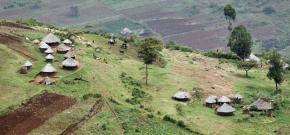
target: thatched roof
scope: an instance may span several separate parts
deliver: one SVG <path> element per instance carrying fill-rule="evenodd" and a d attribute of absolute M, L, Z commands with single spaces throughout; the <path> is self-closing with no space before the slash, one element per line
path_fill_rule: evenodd
<path fill-rule="evenodd" d="M 74 67 L 78 66 L 79 62 L 74 59 L 70 57 L 67 58 L 67 59 L 62 62 L 62 66 L 69 67 Z"/>
<path fill-rule="evenodd" d="M 69 51 L 70 49 L 70 47 L 69 47 L 64 44 L 59 44 L 61 45 L 58 45 L 56 49 L 58 50 L 56 51 Z"/>
<path fill-rule="evenodd" d="M 54 59 L 54 56 L 50 54 L 49 54 L 44 58 L 49 59 Z"/>
<path fill-rule="evenodd" d="M 132 33 L 132 31 L 130 29 L 126 28 L 125 28 L 119 32 L 124 35 Z"/>
<path fill-rule="evenodd" d="M 65 39 L 63 42 L 63 43 L 68 44 L 72 44 L 72 41 L 68 39 Z"/>
<path fill-rule="evenodd" d="M 50 46 L 48 44 L 44 43 L 40 43 L 40 44 L 39 48 L 46 49 L 50 48 Z"/>
<path fill-rule="evenodd" d="M 251 104 L 249 105 L 251 106 L 255 106 L 259 109 L 257 110 L 266 110 L 273 109 L 270 103 L 263 100 L 259 98 L 260 99 L 258 99 Z"/>
<path fill-rule="evenodd" d="M 36 39 L 32 42 L 35 44 L 39 44 L 41 42 L 37 39 Z"/>
<path fill-rule="evenodd" d="M 50 48 L 49 48 L 44 52 L 47 53 L 53 53 L 54 51 Z"/>
<path fill-rule="evenodd" d="M 32 63 L 27 60 L 23 65 L 23 66 L 27 67 L 28 66 L 32 66 Z"/>
<path fill-rule="evenodd" d="M 53 66 L 48 63 L 45 67 L 42 68 L 41 72 L 55 72 L 56 70 Z"/>
<path fill-rule="evenodd" d="M 243 96 L 237 93 L 237 94 L 234 95 L 234 98 L 241 99 L 243 98 Z"/>
<path fill-rule="evenodd" d="M 208 97 L 205 101 L 207 103 L 216 103 L 216 101 L 217 97 L 212 95 Z"/>
<path fill-rule="evenodd" d="M 217 102 L 221 102 L 226 103 L 224 102 L 228 102 L 232 101 L 228 98 L 229 97 L 223 96 L 217 100 L 219 101 Z"/>
<path fill-rule="evenodd" d="M 235 111 L 235 108 L 232 107 L 225 103 L 217 109 L 217 112 L 224 113 L 230 113 Z"/>
<path fill-rule="evenodd" d="M 46 43 L 59 43 L 60 41 L 60 39 L 58 37 L 51 33 L 50 33 L 41 40 L 44 41 Z"/>
<path fill-rule="evenodd" d="M 183 89 L 181 87 L 178 92 L 174 94 L 173 98 L 180 99 L 187 99 L 191 97 L 191 95 Z"/>
<path fill-rule="evenodd" d="M 286 69 L 290 66 L 286 63 L 284 63 L 282 68 L 285 69 Z"/>
<path fill-rule="evenodd" d="M 22 74 L 27 74 L 28 72 L 28 71 L 27 67 L 23 66 L 24 67 L 21 67 L 19 71 L 21 75 Z"/>
<path fill-rule="evenodd" d="M 258 58 L 258 57 L 251 53 L 248 59 L 245 60 L 254 60 L 258 62 L 261 60 Z"/>
<path fill-rule="evenodd" d="M 257 94 L 258 98 L 269 98 L 269 95 L 264 92 L 260 92 Z"/>
<path fill-rule="evenodd" d="M 69 51 L 64 55 L 65 58 L 74 57 L 75 57 L 75 54 L 73 52 Z"/>
<path fill-rule="evenodd" d="M 39 82 L 39 84 L 50 85 L 54 84 L 55 82 L 52 80 L 47 76 L 43 79 L 43 80 Z"/>

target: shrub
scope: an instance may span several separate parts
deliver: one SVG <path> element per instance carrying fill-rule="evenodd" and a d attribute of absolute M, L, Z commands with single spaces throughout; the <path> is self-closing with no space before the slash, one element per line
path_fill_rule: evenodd
<path fill-rule="evenodd" d="M 154 115 L 152 114 L 147 114 L 147 117 L 150 118 L 154 118 Z"/>
<path fill-rule="evenodd" d="M 104 130 L 108 129 L 106 128 L 106 124 L 103 124 L 102 127 L 103 131 Z"/>
<path fill-rule="evenodd" d="M 266 14 L 271 14 L 276 12 L 273 6 L 267 6 L 263 8 L 263 12 Z"/>
<path fill-rule="evenodd" d="M 176 120 L 167 115 L 166 114 L 163 118 L 164 121 L 168 121 L 175 124 L 176 122 Z"/>
<path fill-rule="evenodd" d="M 191 47 L 185 46 L 180 46 L 180 50 L 183 52 L 193 52 L 193 49 Z"/>
<path fill-rule="evenodd" d="M 202 54 L 204 55 L 204 56 L 216 58 L 233 59 L 231 60 L 242 60 L 240 57 L 235 54 L 231 52 L 222 52 L 210 51 Z"/>
<path fill-rule="evenodd" d="M 182 128 L 185 128 L 186 127 L 185 123 L 181 120 L 178 120 L 177 125 Z"/>

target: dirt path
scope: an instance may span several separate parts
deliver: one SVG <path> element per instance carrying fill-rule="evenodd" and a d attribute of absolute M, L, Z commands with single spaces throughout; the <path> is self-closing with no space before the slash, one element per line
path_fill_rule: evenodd
<path fill-rule="evenodd" d="M 45 121 L 49 119 L 55 115 L 70 107 L 74 104 L 76 103 L 76 99 L 62 95 L 61 95 L 54 93 L 50 93 L 46 91 L 45 92 L 39 95 L 37 95 L 29 99 L 26 103 L 21 106 L 16 110 L 12 112 L 9 112 L 1 116 L 0 117 L 0 134 L 3 135 L 15 135 L 26 134 L 33 130 L 34 129 L 42 125 Z"/>
<path fill-rule="evenodd" d="M 104 104 L 103 100 L 100 99 L 96 101 L 96 102 L 91 109 L 88 114 L 83 117 L 79 122 L 72 124 L 65 130 L 59 135 L 68 135 L 73 133 L 83 125 L 89 120 L 96 114 L 100 112 L 101 111 L 102 111 Z"/>
<path fill-rule="evenodd" d="M 124 134 L 124 129 L 122 127 L 122 123 L 118 116 L 117 112 L 116 112 L 107 100 L 106 101 L 106 102 L 110 109 L 113 113 L 118 121 L 119 128 L 122 134 L 123 132 Z"/>

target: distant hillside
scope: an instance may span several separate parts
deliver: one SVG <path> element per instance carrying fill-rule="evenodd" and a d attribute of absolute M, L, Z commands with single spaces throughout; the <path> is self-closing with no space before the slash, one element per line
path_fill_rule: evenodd
<path fill-rule="evenodd" d="M 228 2 L 237 10 L 237 18 L 233 25 L 244 24 L 254 37 L 254 52 L 266 51 L 276 49 L 285 55 L 290 55 L 288 52 L 290 51 L 289 29 L 290 12 L 289 7 L 290 3 L 289 0 L 274 0 L 276 1 L 263 0 L 255 1 L 251 0 L 241 1 L 233 0 L 211 1 L 189 0 L 156 0 L 152 1 L 136 0 L 69 0 L 40 0 L 36 1 L 30 0 L 23 1 L 9 0 L 2 0 L 0 3 L 1 7 L 0 18 L 5 19 L 14 20 L 18 18 L 28 18 L 32 17 L 47 23 L 50 23 L 62 28 L 81 28 L 85 30 L 91 30 L 104 29 L 116 34 L 126 27 L 133 31 L 133 33 L 138 35 L 141 30 L 144 29 L 151 34 L 162 37 L 165 41 L 170 40 L 175 40 L 178 44 L 190 46 L 194 49 L 207 51 L 212 49 L 221 48 L 228 50 L 226 46 L 229 33 L 227 29 L 228 23 L 223 15 L 223 8 Z M 85 28 L 86 25 L 90 25 L 94 27 Z"/>

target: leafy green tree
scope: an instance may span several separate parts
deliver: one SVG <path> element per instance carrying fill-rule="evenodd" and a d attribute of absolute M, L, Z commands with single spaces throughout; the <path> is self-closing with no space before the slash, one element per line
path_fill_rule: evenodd
<path fill-rule="evenodd" d="M 242 25 L 238 25 L 240 26 L 235 27 L 229 38 L 229 43 L 226 45 L 231 48 L 230 49 L 230 50 L 235 53 L 244 60 L 246 58 L 248 58 L 251 52 L 251 48 L 253 44 L 252 39 L 250 33 L 248 33 L 246 28 Z"/>
<path fill-rule="evenodd" d="M 153 63 L 154 61 L 158 59 L 158 55 L 159 55 L 158 51 L 162 51 L 163 44 L 162 46 L 162 41 L 156 38 L 152 37 L 148 37 L 148 38 L 142 40 L 140 45 L 139 48 L 138 53 L 138 57 L 142 58 L 144 63 L 146 66 L 146 86 L 148 83 L 148 65 Z"/>
<path fill-rule="evenodd" d="M 278 84 L 281 84 L 282 83 L 284 79 L 283 78 L 283 64 L 281 59 L 282 55 L 275 51 L 274 50 L 270 56 L 270 58 L 269 65 L 270 63 L 268 74 L 267 72 L 267 77 L 271 80 L 273 79 L 275 81 L 276 87 L 276 91 L 278 91 Z"/>
<path fill-rule="evenodd" d="M 232 24 L 230 21 L 231 20 L 233 20 L 233 22 L 236 18 L 236 13 L 235 9 L 230 5 L 232 4 L 227 4 L 224 8 L 224 14 L 227 20 L 228 19 L 229 20 L 229 24 L 228 28 L 231 33 L 232 30 L 232 26 L 231 28 Z"/>
<path fill-rule="evenodd" d="M 257 61 L 253 60 L 248 60 L 250 61 L 240 62 L 242 61 L 237 62 L 237 68 L 240 69 L 241 69 L 246 71 L 246 75 L 248 78 L 248 71 L 252 69 L 253 68 L 257 68 L 258 66 L 258 65 Z"/>

